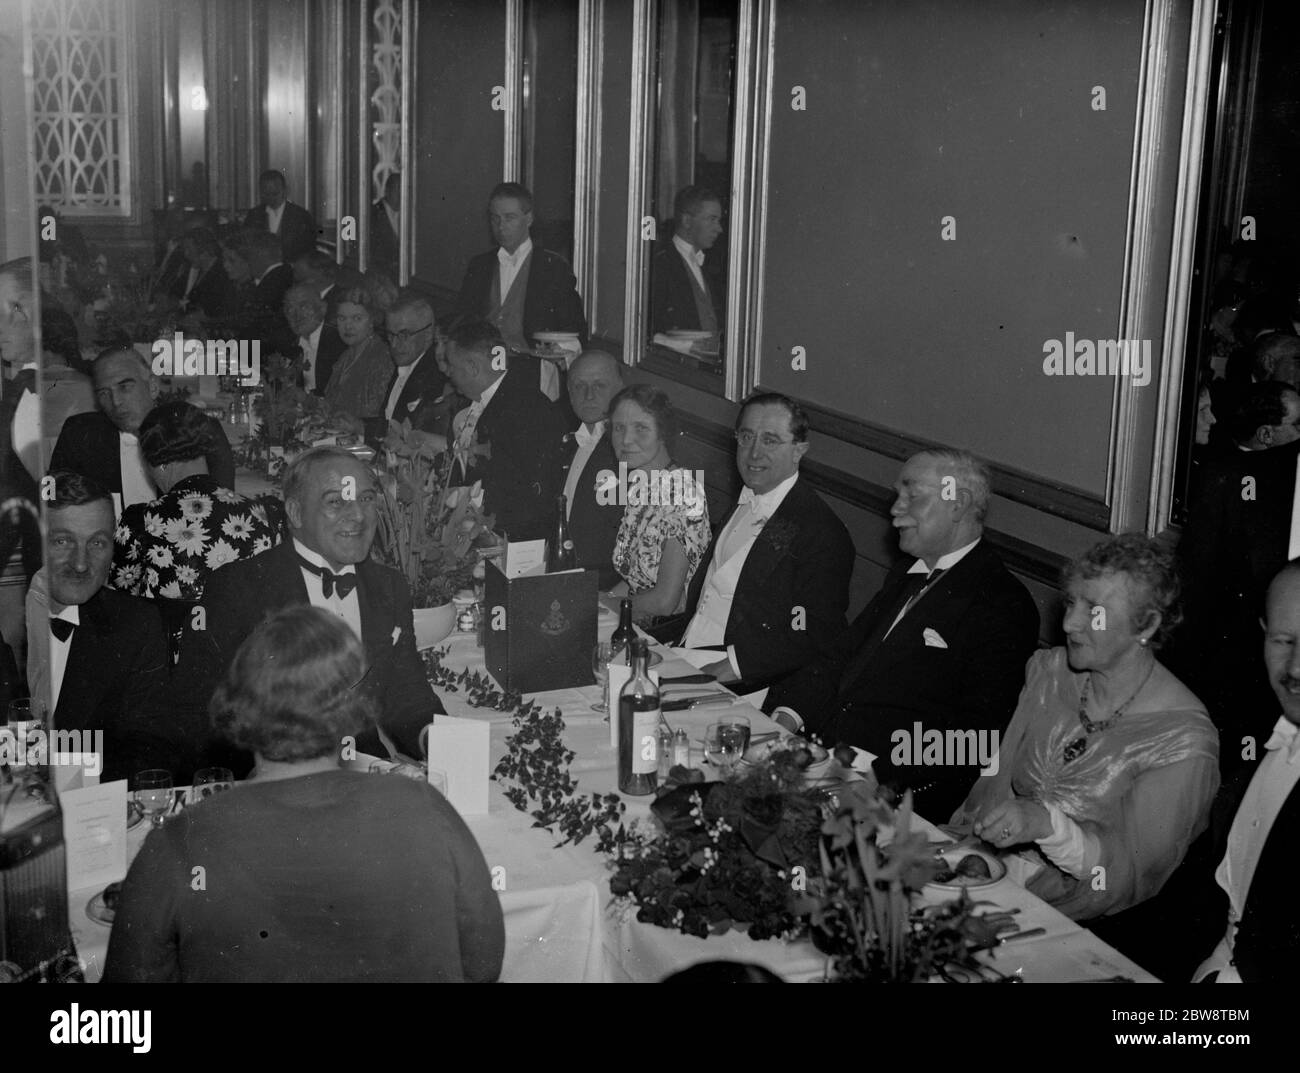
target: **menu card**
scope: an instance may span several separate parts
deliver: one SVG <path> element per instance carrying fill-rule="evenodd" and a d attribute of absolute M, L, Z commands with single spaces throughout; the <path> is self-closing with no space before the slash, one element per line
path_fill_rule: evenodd
<path fill-rule="evenodd" d="M 508 579 L 545 573 L 545 560 L 546 540 L 541 540 L 509 542 L 506 547 L 503 572 Z"/>
<path fill-rule="evenodd" d="M 489 810 L 490 724 L 486 721 L 439 715 L 428 729 L 427 749 L 429 782 L 436 785 L 434 774 L 444 776 L 446 783 L 446 797 L 462 816 L 487 814 Z"/>
<path fill-rule="evenodd" d="M 118 781 L 66 791 L 61 795 L 69 890 L 102 886 L 124 879 L 127 870 L 126 843 L 127 808 L 127 780 Z"/>

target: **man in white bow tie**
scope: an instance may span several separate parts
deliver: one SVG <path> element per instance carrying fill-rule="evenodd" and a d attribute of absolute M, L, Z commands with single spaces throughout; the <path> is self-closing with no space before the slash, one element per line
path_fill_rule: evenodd
<path fill-rule="evenodd" d="M 674 202 L 674 231 L 672 242 L 659 249 L 652 260 L 652 323 L 654 332 L 690 330 L 718 333 L 725 319 L 720 315 L 714 292 L 704 268 L 707 250 L 711 249 L 723 230 L 721 201 L 714 193 L 702 186 L 689 186 L 678 192 Z"/>
<path fill-rule="evenodd" d="M 577 425 L 563 437 L 565 449 L 560 456 L 565 469 L 563 489 L 567 503 L 569 535 L 574 542 L 578 567 L 599 570 L 601 589 L 611 589 L 621 580 L 612 563 L 612 554 L 624 508 L 610 496 L 598 497 L 597 490 L 602 473 L 618 474 L 618 466 L 608 433 L 608 414 L 610 401 L 624 386 L 622 363 L 606 351 L 586 350 L 576 359 L 568 372 L 567 389 L 571 406 L 578 419 Z"/>
<path fill-rule="evenodd" d="M 725 682 L 743 681 L 742 690 L 760 688 L 789 674 L 815 659 L 843 631 L 855 551 L 847 529 L 798 471 L 807 449 L 808 419 L 795 401 L 776 393 L 754 395 L 743 404 L 735 429 L 737 467 L 745 486 L 735 509 L 716 533 L 706 557 L 707 568 L 696 571 L 688 591 L 686 612 L 653 631 L 662 639 L 676 640 L 688 648 L 718 648 L 720 658 L 703 668 Z"/>
<path fill-rule="evenodd" d="M 1214 952 L 1200 967 L 1195 978 L 1220 982 L 1291 982 L 1300 948 L 1300 926 L 1294 910 L 1294 859 L 1300 832 L 1300 652 L 1300 561 L 1292 561 L 1277 574 L 1268 591 L 1264 627 L 1264 657 L 1268 679 L 1284 712 L 1264 745 L 1263 754 L 1236 809 L 1214 880 L 1227 897 L 1227 929 Z M 1229 803 L 1236 798 L 1231 785 L 1226 785 L 1219 798 Z"/>

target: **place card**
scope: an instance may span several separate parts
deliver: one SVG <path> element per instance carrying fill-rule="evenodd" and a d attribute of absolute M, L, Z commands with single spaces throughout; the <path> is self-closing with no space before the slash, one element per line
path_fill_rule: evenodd
<path fill-rule="evenodd" d="M 483 815 L 489 813 L 490 724 L 482 720 L 439 715 L 428 728 L 427 748 L 429 781 L 436 786 L 435 775 L 441 775 L 446 781 L 446 797 L 462 816 Z"/>
<path fill-rule="evenodd" d="M 503 572 L 508 579 L 545 573 L 545 558 L 546 540 L 541 540 L 509 542 L 506 547 Z"/>
<path fill-rule="evenodd" d="M 68 790 L 59 797 L 62 810 L 69 890 L 98 887 L 124 879 L 127 870 L 126 839 L 127 815 L 127 780 L 118 780 L 110 783 Z"/>

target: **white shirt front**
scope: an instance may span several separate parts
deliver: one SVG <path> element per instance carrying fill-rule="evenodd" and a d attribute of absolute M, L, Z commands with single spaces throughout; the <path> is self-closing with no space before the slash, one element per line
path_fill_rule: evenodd
<path fill-rule="evenodd" d="M 276 209 L 266 208 L 268 230 L 274 234 L 278 234 L 287 201 L 285 201 Z"/>
<path fill-rule="evenodd" d="M 950 570 L 975 548 L 979 541 L 978 537 L 976 540 L 940 557 L 932 569 L 923 559 L 917 559 L 908 570 L 907 574 L 922 574 L 929 575 L 935 570 Z M 918 598 L 919 594 L 908 601 L 899 612 L 885 635 L 887 637 L 911 608 Z"/>
<path fill-rule="evenodd" d="M 305 567 L 301 567 L 311 606 L 323 609 L 346 622 L 358 638 L 362 638 L 358 590 L 355 586 L 346 598 L 340 598 L 336 589 L 328 599 L 323 594 L 323 578 Z M 298 554 L 312 564 L 325 569 L 332 569 L 321 556 L 294 538 L 293 545 Z M 353 564 L 346 564 L 338 571 L 331 571 L 338 575 L 356 574 Z"/>
<path fill-rule="evenodd" d="M 76 631 L 69 635 L 67 640 L 59 640 L 50 628 L 47 621 L 46 628 L 49 632 L 50 674 L 49 686 L 50 706 L 51 714 L 57 710 L 60 693 L 72 641 Z M 79 627 L 79 606 L 71 605 L 48 617 L 62 619 Z"/>
<path fill-rule="evenodd" d="M 764 524 L 779 508 L 799 477 L 797 472 L 764 494 L 755 495 L 747 489 L 742 494 L 743 501 L 737 508 L 719 536 L 709 565 L 696 610 L 682 641 L 683 648 L 700 648 L 723 644 L 737 583 L 749 553 Z M 734 673 L 739 677 L 745 676 L 737 664 L 734 646 L 728 646 L 728 654 Z"/>
<path fill-rule="evenodd" d="M 499 275 L 501 301 L 504 303 L 512 285 L 533 247 L 530 237 L 525 239 L 513 253 L 509 253 L 502 247 L 498 249 Z"/>
<path fill-rule="evenodd" d="M 149 477 L 139 448 L 137 435 L 119 431 L 119 456 L 122 486 L 121 499 L 121 506 L 126 507 L 136 503 L 153 501 L 156 497 L 154 485 Z"/>
<path fill-rule="evenodd" d="M 304 362 L 304 386 L 307 391 L 314 391 L 317 385 L 317 376 L 316 357 L 324 321 L 307 337 L 299 337 L 299 343 L 302 349 Z"/>
<path fill-rule="evenodd" d="M 469 407 L 461 410 L 454 416 L 452 424 L 453 438 L 453 446 L 466 478 L 469 482 L 469 460 L 468 453 L 480 416 L 499 388 L 505 374 L 501 373 L 497 380 L 482 392 L 478 400 L 472 401 Z"/>
<path fill-rule="evenodd" d="M 571 516 L 577 489 L 577 483 L 605 430 L 607 422 L 603 420 L 590 427 L 583 423 L 573 434 L 578 446 L 566 476 L 564 491 L 566 498 L 566 519 Z"/>
<path fill-rule="evenodd" d="M 195 265 L 190 267 L 187 276 L 187 281 L 182 300 L 186 299 L 203 273 L 199 266 Z"/>
<path fill-rule="evenodd" d="M 395 419 L 394 410 L 407 382 L 416 368 L 423 359 L 424 354 L 406 366 L 398 366 L 395 379 L 390 391 L 385 409 L 385 414 L 388 419 Z M 395 418 L 400 421 L 407 415 L 402 414 Z"/>
<path fill-rule="evenodd" d="M 678 235 L 674 235 L 673 241 L 675 246 L 702 290 L 708 293 L 702 274 L 702 265 L 704 254 Z"/>
<path fill-rule="evenodd" d="M 39 481 L 43 472 L 40 463 L 41 433 L 41 413 L 40 398 L 32 391 L 24 390 L 15 410 L 12 427 L 12 445 L 15 452 L 34 479 Z M 35 364 L 24 364 L 23 369 L 35 369 Z"/>
<path fill-rule="evenodd" d="M 1252 779 L 1233 820 L 1224 857 L 1216 871 L 1216 881 L 1229 897 L 1229 919 L 1225 935 L 1212 955 L 1197 971 L 1195 980 L 1218 969 L 1218 982 L 1240 982 L 1240 977 L 1232 963 L 1236 927 L 1244 912 L 1255 870 L 1273 825 L 1281 809 L 1300 781 L 1300 729 L 1283 716 L 1278 721 L 1265 747 L 1267 751 Z"/>

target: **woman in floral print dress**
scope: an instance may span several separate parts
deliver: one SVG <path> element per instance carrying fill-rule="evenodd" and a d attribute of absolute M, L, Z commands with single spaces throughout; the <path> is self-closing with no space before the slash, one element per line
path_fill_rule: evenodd
<path fill-rule="evenodd" d="M 284 510 L 275 500 L 250 499 L 219 485 L 206 469 L 208 423 L 202 411 L 182 401 L 158 406 L 145 417 L 138 434 L 141 452 L 153 481 L 162 494 L 155 501 L 127 506 L 117 526 L 111 585 L 120 591 L 157 600 L 170 636 L 176 639 L 176 630 L 184 628 L 193 605 L 202 598 L 207 575 L 227 563 L 255 555 L 278 544 L 284 531 Z"/>

